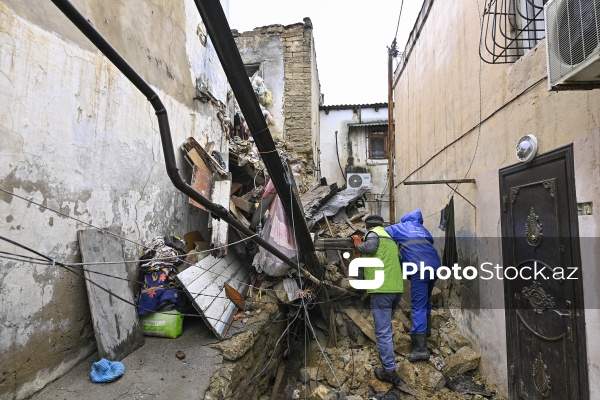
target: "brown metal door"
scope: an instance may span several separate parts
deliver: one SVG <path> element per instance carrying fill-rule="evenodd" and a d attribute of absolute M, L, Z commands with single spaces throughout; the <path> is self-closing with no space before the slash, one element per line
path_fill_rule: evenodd
<path fill-rule="evenodd" d="M 576 205 L 574 191 L 572 147 L 568 146 L 538 157 L 530 163 L 511 166 L 500 171 L 501 214 L 503 243 L 504 291 L 506 312 L 509 391 L 511 399 L 589 399 L 585 345 L 584 315 Z"/>

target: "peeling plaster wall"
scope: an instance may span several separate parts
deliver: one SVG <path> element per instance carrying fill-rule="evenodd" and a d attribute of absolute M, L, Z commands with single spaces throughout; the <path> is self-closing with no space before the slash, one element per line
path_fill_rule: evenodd
<path fill-rule="evenodd" d="M 389 206 L 387 202 L 389 195 L 387 188 L 388 178 L 387 174 L 388 166 L 388 160 L 374 160 L 368 159 L 367 142 L 367 127 L 353 127 L 351 133 L 348 125 L 358 123 L 380 122 L 387 119 L 387 108 L 351 105 L 347 106 L 330 106 L 335 108 L 326 110 L 327 106 L 321 107 L 320 116 L 321 134 L 320 132 L 321 164 L 322 176 L 326 178 L 329 184 L 336 182 L 340 188 L 345 185 L 346 181 L 340 169 L 340 163 L 346 174 L 348 170 L 358 171 L 366 171 L 371 174 L 372 184 L 371 192 L 367 194 L 369 212 L 385 216 L 389 215 Z M 383 200 L 379 204 L 375 200 Z M 336 130 L 337 132 L 337 148 L 336 145 Z M 339 164 L 338 159 L 336 151 L 339 155 Z"/>
<path fill-rule="evenodd" d="M 264 28 L 258 28 L 252 31 L 243 33 L 235 37 L 236 43 L 244 64 L 251 64 L 260 63 L 263 78 L 266 86 L 272 93 L 273 101 L 271 105 L 265 107 L 270 112 L 276 122 L 268 127 L 274 140 L 284 140 L 284 91 L 285 87 L 284 74 L 284 45 L 281 39 L 281 34 L 284 28 L 280 25 L 275 25 Z"/>
<path fill-rule="evenodd" d="M 106 229 L 123 237 L 126 259 L 135 259 L 141 250 L 140 245 L 156 236 L 170 234 L 181 235 L 196 228 L 206 233 L 207 215 L 188 204 L 188 198 L 177 191 L 166 174 L 156 117 L 150 103 L 72 25 L 51 2 L 5 0 L 0 3 L 0 105 L 0 188 L 45 206 L 40 206 L 0 191 L 0 234 L 65 263 L 81 262 L 76 232 L 89 224 Z M 215 104 L 195 102 L 195 79 L 202 76 L 209 80 L 211 92 L 218 101 L 226 101 L 227 82 L 210 42 L 203 44 L 198 34 L 203 26 L 193 1 L 185 0 L 184 5 L 166 0 L 102 3 L 81 0 L 73 2 L 156 90 L 168 112 L 180 173 L 188 179 L 192 170 L 182 158 L 179 146 L 187 137 L 194 136 L 201 141 L 212 140 L 219 146 L 226 145 Z M 96 350 L 84 281 L 60 267 L 24 263 L 2 259 L 0 285 L 0 399 L 19 399 L 27 397 L 64 373 Z M 23 250 L 5 243 L 1 250 L 30 255 Z M 135 264 L 130 265 L 129 276 L 136 278 Z"/>
<path fill-rule="evenodd" d="M 477 1 L 449 2 L 426 0 L 424 8 L 433 4 L 424 25 L 417 26 L 418 38 L 414 42 L 410 40 L 406 51 L 412 50 L 395 86 L 396 156 L 396 196 L 398 210 L 420 207 L 426 217 L 425 224 L 437 237 L 444 234 L 436 228 L 440 211 L 449 197 L 450 189 L 443 185 L 401 186 L 403 180 L 422 180 L 476 178 L 477 184 L 462 184 L 459 188 L 461 194 L 475 204 L 476 210 L 458 196 L 454 195 L 457 235 L 465 237 L 478 237 L 475 247 L 459 250 L 461 261 L 477 262 L 501 260 L 499 239 L 501 235 L 498 173 L 499 169 L 516 163 L 515 148 L 518 139 L 529 132 L 536 135 L 540 145 L 539 154 L 574 143 L 577 194 L 577 201 L 597 201 L 600 190 L 599 166 L 596 160 L 599 152 L 600 90 L 559 92 L 548 92 L 546 78 L 545 40 L 541 42 L 515 63 L 506 65 L 487 65 L 479 59 L 480 18 L 485 4 Z M 453 312 L 482 355 L 480 368 L 487 381 L 496 385 L 500 392 L 507 393 L 506 346 L 502 281 L 479 281 L 471 299 L 457 299 L 476 303 L 476 307 L 453 307 Z M 596 307 L 586 308 L 590 393 L 591 398 L 600 397 L 599 370 L 600 349 L 593 338 L 600 320 Z M 600 284 L 600 278 L 596 272 L 598 254 L 586 247 L 582 238 L 582 260 L 586 305 L 591 302 Z M 595 210 L 592 216 L 579 217 L 581 236 L 598 236 L 599 213 Z"/>
<path fill-rule="evenodd" d="M 320 127 L 321 175 L 326 178 L 329 184 L 336 182 L 340 188 L 347 183 L 339 166 L 345 171 L 349 152 L 348 133 L 348 124 L 357 122 L 357 114 L 351 109 L 324 111 L 326 110 L 320 109 Z M 337 145 L 336 142 L 336 131 L 337 133 Z"/>

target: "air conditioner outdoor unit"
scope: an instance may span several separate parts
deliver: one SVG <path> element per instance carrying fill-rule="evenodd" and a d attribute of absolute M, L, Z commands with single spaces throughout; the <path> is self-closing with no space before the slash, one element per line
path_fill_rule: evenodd
<path fill-rule="evenodd" d="M 367 173 L 349 173 L 347 176 L 347 188 L 353 188 L 357 189 L 362 187 L 366 188 L 371 189 L 372 186 L 371 181 L 371 174 Z"/>
<path fill-rule="evenodd" d="M 544 6 L 545 14 L 548 79 L 549 90 L 577 88 L 585 88 L 600 87 L 600 0 L 551 0 Z"/>

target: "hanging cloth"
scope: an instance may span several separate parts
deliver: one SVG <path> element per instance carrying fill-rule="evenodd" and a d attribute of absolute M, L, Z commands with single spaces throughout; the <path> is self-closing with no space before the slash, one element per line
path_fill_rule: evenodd
<path fill-rule="evenodd" d="M 453 195 L 443 211 L 445 218 L 445 236 L 444 249 L 442 259 L 442 265 L 447 266 L 452 266 L 458 262 L 457 246 L 456 242 L 455 229 L 454 206 Z"/>

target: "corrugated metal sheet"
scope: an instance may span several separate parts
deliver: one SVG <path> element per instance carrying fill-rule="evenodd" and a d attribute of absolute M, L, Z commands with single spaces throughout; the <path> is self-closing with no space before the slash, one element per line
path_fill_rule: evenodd
<path fill-rule="evenodd" d="M 381 126 L 386 126 L 388 125 L 388 121 L 386 120 L 384 121 L 374 121 L 362 123 L 353 123 L 346 125 L 349 127 L 362 127 Z"/>
<path fill-rule="evenodd" d="M 178 274 L 175 279 L 181 285 L 192 302 L 194 307 L 200 314 L 208 326 L 219 339 L 223 338 L 231 324 L 232 319 L 238 307 L 226 297 L 225 288 L 225 283 L 244 295 L 247 291 L 249 280 L 249 272 L 234 252 L 229 252 L 225 258 L 216 258 L 212 256 L 208 256 Z"/>

